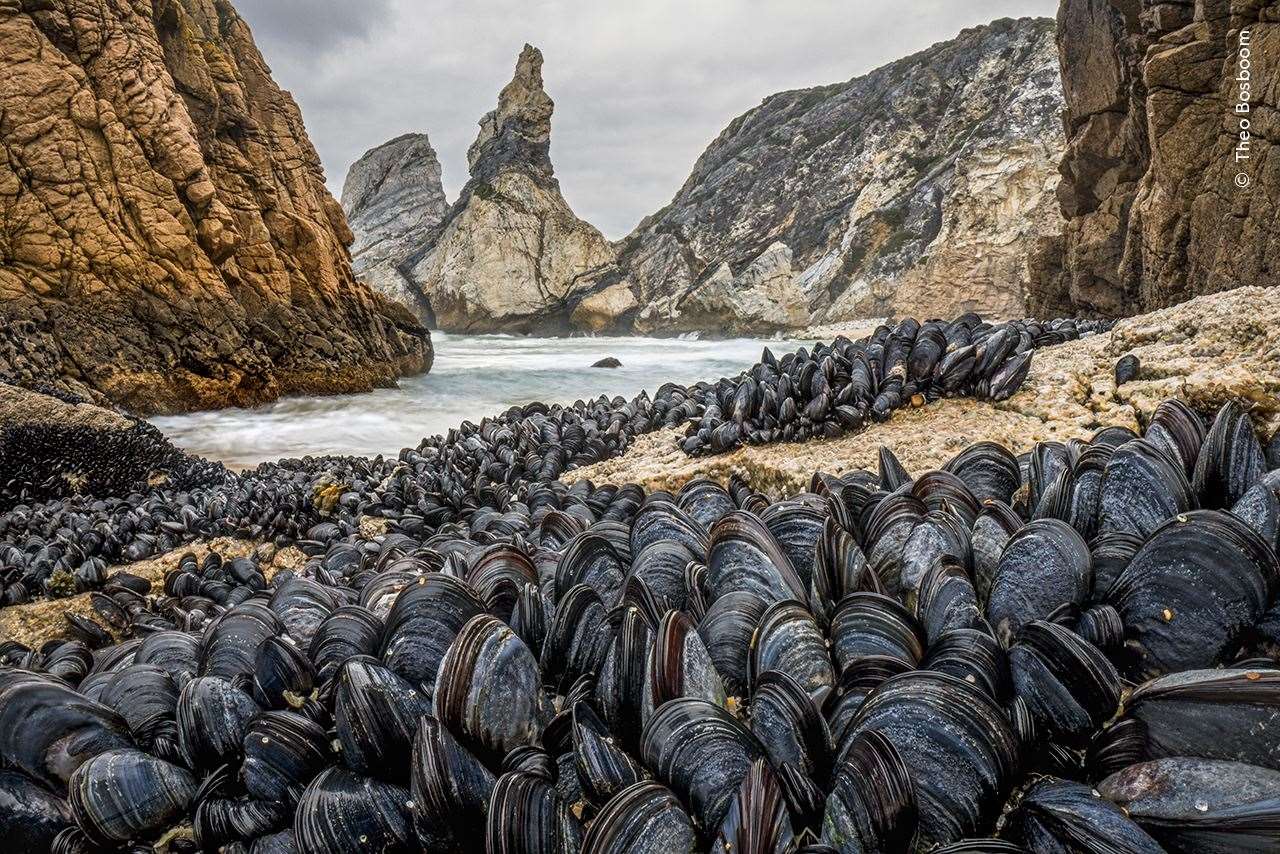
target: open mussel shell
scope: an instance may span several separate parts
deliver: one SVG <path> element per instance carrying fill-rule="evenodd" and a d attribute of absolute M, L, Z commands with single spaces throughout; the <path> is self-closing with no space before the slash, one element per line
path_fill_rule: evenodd
<path fill-rule="evenodd" d="M 1239 761 L 1280 771 L 1280 739 L 1259 736 L 1280 729 L 1280 670 L 1223 669 L 1179 672 L 1152 680 L 1136 688 L 1125 703 L 1127 716 L 1142 723 L 1144 758 L 1154 759 L 1177 756 Z"/>
<path fill-rule="evenodd" d="M 454 738 L 449 731 L 433 718 L 423 717 L 420 722 L 413 749 L 411 791 L 415 810 L 413 816 L 415 830 L 426 848 L 445 851 L 480 849 L 476 830 L 484 826 L 495 781 L 494 775 Z"/>
<path fill-rule="evenodd" d="M 900 852 L 908 850 L 916 831 L 917 803 L 909 769 L 888 737 L 878 731 L 869 731 L 854 739 L 835 771 L 822 822 L 821 837 L 823 842 L 842 854 L 867 854 L 871 852 Z"/>
<path fill-rule="evenodd" d="M 730 802 L 753 761 L 766 755 L 765 749 L 753 735 L 722 707 L 698 699 L 682 698 L 668 703 L 659 708 L 645 726 L 641 742 L 641 760 L 687 804 L 699 827 L 708 830 L 719 827 L 728 811 Z"/>
<path fill-rule="evenodd" d="M 0 770 L 0 837 L 10 849 L 16 852 L 41 852 L 49 850 L 55 837 L 64 830 L 72 826 L 74 820 L 68 804 L 65 800 L 19 772 Z"/>
<path fill-rule="evenodd" d="M 790 850 L 795 837 L 787 807 L 782 786 L 766 760 L 760 759 L 755 761 L 744 778 L 713 843 L 712 854 L 785 854 Z"/>
<path fill-rule="evenodd" d="M 73 773 L 82 763 L 106 750 L 133 746 L 126 720 L 110 708 L 81 696 L 67 686 L 44 677 L 12 670 L 0 684 L 0 756 L 4 766 L 18 770 L 54 791 L 62 791 Z"/>
<path fill-rule="evenodd" d="M 363 775 L 379 777 L 397 783 L 408 782 L 410 754 L 419 719 L 431 713 L 431 705 L 422 691 L 371 659 L 352 659 L 346 663 L 338 674 L 334 702 L 333 718 L 344 764 Z"/>
<path fill-rule="evenodd" d="M 1033 620 L 1046 618 L 1063 605 L 1084 603 L 1092 588 L 1092 571 L 1090 554 L 1087 545 L 1077 532 L 1064 522 L 1056 519 L 1038 519 L 1027 524 L 1009 539 L 1001 556 L 986 608 L 986 618 L 1001 640 L 1008 643 L 1021 627 Z"/>
<path fill-rule="evenodd" d="M 1245 631 L 1258 622 L 1280 583 L 1280 567 L 1273 551 L 1252 528 L 1231 514 L 1210 510 L 1183 514 L 1160 527 L 1134 556 L 1106 596 L 1120 614 L 1128 637 L 1126 671 L 1133 678 L 1216 666 L 1222 662 Z"/>
<path fill-rule="evenodd" d="M 567 804 L 559 799 L 552 784 L 542 777 L 522 772 L 508 772 L 497 779 L 492 795 L 485 834 L 487 854 L 574 854 L 582 848 L 581 828 Z"/>
<path fill-rule="evenodd" d="M 1219 411 L 1202 444 L 1191 479 L 1192 487 L 1202 507 L 1210 509 L 1228 509 L 1234 506 L 1268 469 L 1261 444 L 1247 415 L 1235 401 L 1228 401 Z"/>
<path fill-rule="evenodd" d="M 749 664 L 750 682 L 753 690 L 759 689 L 759 676 L 771 670 L 789 674 L 820 705 L 834 688 L 835 675 L 826 640 L 814 617 L 800 601 L 783 600 L 774 604 L 762 615 L 751 642 Z"/>
<path fill-rule="evenodd" d="M 749 671 L 752 640 L 767 607 L 759 597 L 744 591 L 730 592 L 714 601 L 698 625 L 698 629 L 717 672 L 720 676 L 725 690 L 730 696 L 745 697 L 751 692 Z"/>
<path fill-rule="evenodd" d="M 690 819 L 679 800 L 671 791 L 656 781 L 637 782 L 620 792 L 605 805 L 589 826 L 582 845 L 582 854 L 692 854 L 696 849 L 696 835 Z"/>
<path fill-rule="evenodd" d="M 313 778 L 334 760 L 329 739 L 322 727 L 310 719 L 296 713 L 284 711 L 268 711 L 258 716 L 251 724 L 245 736 L 240 774 L 245 789 L 251 797 L 267 801 L 294 803 Z"/>
<path fill-rule="evenodd" d="M 167 829 L 186 812 L 197 790 L 197 782 L 187 770 L 134 749 L 116 749 L 99 753 L 78 768 L 68 784 L 68 800 L 79 826 L 93 839 L 104 844 L 117 843 L 151 836 Z"/>
<path fill-rule="evenodd" d="M 807 592 L 807 586 L 797 573 L 788 556 L 761 520 L 753 514 L 743 511 L 735 511 L 721 518 L 711 529 L 708 553 L 708 583 L 715 598 L 736 591 L 749 592 L 769 603 L 787 599 L 803 599 Z"/>
<path fill-rule="evenodd" d="M 1127 854 L 1164 854 L 1164 849 L 1114 803 L 1099 797 L 1090 787 L 1077 783 L 1048 778 L 1035 784 L 1024 794 L 1010 820 L 1010 835 L 1032 851 L 1045 854 L 1076 854 L 1081 851 L 1096 852 L 1123 852 Z"/>
<path fill-rule="evenodd" d="M 1121 807 L 1130 818 L 1145 829 L 1170 854 L 1232 854 L 1275 851 L 1280 845 L 1280 772 L 1241 763 L 1218 760 L 1177 757 L 1138 763 L 1112 775 L 1096 786 L 1101 796 Z"/>
<path fill-rule="evenodd" d="M 1039 728 L 1060 743 L 1082 745 L 1092 733 L 1115 714 L 1121 697 L 1122 683 L 1113 665 L 1096 647 L 1063 626 L 1043 621 L 1033 621 L 1022 628 L 1009 651 L 1009 664 L 1015 691 L 1026 703 Z"/>
<path fill-rule="evenodd" d="M 403 787 L 364 777 L 342 767 L 332 767 L 318 775 L 307 788 L 299 802 L 294 818 L 293 829 L 299 854 L 328 854 L 332 852 L 355 852 L 377 851 L 389 854 L 407 854 L 418 850 L 411 823 L 412 800 L 409 791 Z"/>
<path fill-rule="evenodd" d="M 480 615 L 469 621 L 459 633 L 441 663 L 434 696 L 435 717 L 482 760 L 495 763 L 517 746 L 536 744 L 550 717 L 550 710 L 542 691 L 537 659 L 507 625 L 489 615 Z"/>
<path fill-rule="evenodd" d="M 1122 532 L 1147 537 L 1169 519 L 1198 507 L 1196 498 L 1181 462 L 1170 457 L 1167 451 L 1145 440 L 1133 440 L 1116 449 L 1105 467 L 1099 493 L 1099 531 L 1104 532 Z"/>
<path fill-rule="evenodd" d="M 829 776 L 834 745 L 829 727 L 814 699 L 790 676 L 783 672 L 768 671 L 759 678 L 751 698 L 749 727 L 764 748 L 775 768 L 780 768 L 785 764 L 792 765 L 821 785 L 825 785 Z"/>
<path fill-rule="evenodd" d="M 880 732 L 891 742 L 908 769 L 919 808 L 919 824 L 915 851 L 927 851 L 932 846 L 975 835 L 991 825 L 1015 781 L 1020 758 L 1018 741 L 1002 710 L 986 695 L 970 684 L 939 673 L 917 671 L 888 679 L 867 698 L 845 732 L 839 755 L 848 759 L 855 741 L 865 733 Z"/>
<path fill-rule="evenodd" d="M 711 657 L 687 614 L 680 612 L 668 612 L 657 629 L 647 662 L 642 719 L 647 721 L 653 711 L 668 701 L 683 697 L 695 697 L 723 706 L 727 699 L 724 687 Z"/>

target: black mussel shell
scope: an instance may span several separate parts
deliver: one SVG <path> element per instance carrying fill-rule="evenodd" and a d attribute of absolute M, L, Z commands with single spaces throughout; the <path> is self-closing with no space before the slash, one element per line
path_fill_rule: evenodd
<path fill-rule="evenodd" d="M 478 838 L 478 829 L 484 826 L 495 781 L 493 774 L 456 740 L 449 731 L 433 718 L 423 717 L 420 722 L 413 750 L 411 791 L 415 810 L 413 816 L 415 830 L 425 847 L 442 850 L 483 850 L 482 840 Z"/>
<path fill-rule="evenodd" d="M 646 781 L 637 783 L 620 792 L 605 805 L 590 825 L 583 840 L 582 854 L 691 854 L 696 848 L 696 837 L 691 821 L 680 802 L 670 790 L 656 782 Z"/>
<path fill-rule="evenodd" d="M 376 851 L 388 854 L 406 854 L 418 850 L 412 827 L 412 800 L 409 791 L 403 787 L 363 777 L 343 767 L 332 767 L 318 775 L 307 788 L 299 802 L 294 818 L 293 829 L 299 854 L 329 854 L 333 852 L 354 852 Z"/>
<path fill-rule="evenodd" d="M 1275 851 L 1280 844 L 1280 772 L 1235 762 L 1194 758 L 1168 758 L 1133 765 L 1103 780 L 1096 788 L 1103 797 L 1121 807 L 1127 815 L 1160 843 L 1169 854 L 1234 854 Z"/>
<path fill-rule="evenodd" d="M 78 824 L 90 837 L 104 844 L 118 843 L 154 835 L 167 829 L 186 812 L 196 792 L 197 782 L 187 770 L 134 749 L 116 749 L 99 753 L 78 768 L 67 785 L 69 802 Z"/>
<path fill-rule="evenodd" d="M 1126 854 L 1164 854 L 1164 849 L 1114 803 L 1099 797 L 1090 787 L 1077 783 L 1049 778 L 1034 784 L 1022 798 L 1010 821 L 1011 835 L 1030 850 L 1047 854 L 1076 854 L 1080 852 L 1122 852 Z"/>
<path fill-rule="evenodd" d="M 874 851 L 905 852 L 916 833 L 917 803 L 910 770 L 888 737 L 872 729 L 853 740 L 836 770 L 822 823 L 821 836 L 823 842 L 842 854 L 860 854 Z"/>
<path fill-rule="evenodd" d="M 1081 745 L 1104 723 L 1114 716 L 1119 704 L 1122 687 L 1119 675 L 1108 659 L 1094 646 L 1068 629 L 1054 623 L 1033 621 L 1022 628 L 1009 651 L 1009 663 L 1015 692 L 1024 700 L 1038 727 L 1058 742 Z"/>
<path fill-rule="evenodd" d="M 322 727 L 304 716 L 289 711 L 269 711 L 262 714 L 253 721 L 245 735 L 240 775 L 245 790 L 251 797 L 265 801 L 295 803 L 311 780 L 334 760 L 329 739 Z"/>
<path fill-rule="evenodd" d="M 4 839 L 5 845 L 15 852 L 47 852 L 60 832 L 72 826 L 74 820 L 68 804 L 65 800 L 19 772 L 0 770 L 0 838 Z"/>
<path fill-rule="evenodd" d="M 380 666 L 369 659 L 352 659 L 345 664 L 338 675 L 333 708 L 334 726 L 341 749 L 343 764 L 361 774 L 399 783 L 408 783 L 410 754 L 419 719 L 431 713 L 431 705 L 423 692 L 388 669 Z"/>
<path fill-rule="evenodd" d="M 850 758 L 852 747 L 863 734 L 877 732 L 888 738 L 908 769 L 920 812 L 915 851 L 927 851 L 932 845 L 953 842 L 980 832 L 994 821 L 1017 777 L 1020 745 L 1002 710 L 985 694 L 967 683 L 939 673 L 919 671 L 888 679 L 868 697 L 845 732 L 840 754 L 842 759 Z"/>
<path fill-rule="evenodd" d="M 690 808 L 700 827 L 706 829 L 719 828 L 728 812 L 731 802 L 753 761 L 766 755 L 765 749 L 754 736 L 723 708 L 699 699 L 683 698 L 668 703 L 659 708 L 646 724 L 641 739 L 641 757 L 644 763 L 659 779 L 672 788 Z"/>
<path fill-rule="evenodd" d="M 1182 515 L 1161 526 L 1134 556 L 1106 596 L 1120 614 L 1128 637 L 1126 670 L 1138 677 L 1214 666 L 1223 662 L 1244 631 L 1258 622 L 1280 583 L 1280 571 L 1275 554 L 1259 535 L 1235 516 L 1210 509 Z"/>
<path fill-rule="evenodd" d="M 718 832 L 712 848 L 713 854 L 783 854 L 790 850 L 794 836 L 782 786 L 766 760 L 760 759 L 754 762 L 742 783 Z"/>
<path fill-rule="evenodd" d="M 1029 523 L 1010 538 L 1003 551 L 987 604 L 986 617 L 999 637 L 1007 643 L 1022 626 L 1033 620 L 1046 618 L 1063 605 L 1070 604 L 1078 606 L 1084 603 L 1092 588 L 1092 566 L 1088 547 L 1078 533 L 1067 524 L 1057 519 L 1039 519 Z"/>

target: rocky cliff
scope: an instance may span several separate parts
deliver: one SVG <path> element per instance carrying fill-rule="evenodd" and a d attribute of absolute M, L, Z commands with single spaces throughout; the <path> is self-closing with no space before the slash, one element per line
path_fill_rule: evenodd
<path fill-rule="evenodd" d="M 846 83 L 776 94 L 731 123 L 707 149 L 670 205 L 647 219 L 622 243 L 619 279 L 628 279 L 641 306 L 633 323 L 639 331 L 719 328 L 727 315 L 734 330 L 764 332 L 791 327 L 796 317 L 821 322 L 896 314 L 947 315 L 972 308 L 994 315 L 1021 315 L 1028 276 L 1025 257 L 1037 238 L 1061 228 L 1054 192 L 1063 140 L 1059 115 L 1062 104 L 1052 20 L 998 20 Z"/>
<path fill-rule="evenodd" d="M 1042 244 L 1033 261 L 1032 309 L 1036 311 L 1128 315 L 1246 284 L 1272 286 L 1280 282 L 1280 126 L 1276 112 L 1280 83 L 1280 8 L 1261 0 L 1063 0 L 1059 13 L 1058 42 L 1067 108 L 1068 146 L 1058 195 L 1067 221 L 1063 234 Z"/>
<path fill-rule="evenodd" d="M 438 225 L 422 236 L 415 251 L 400 261 L 397 267 L 417 291 L 413 306 L 430 325 L 446 331 L 491 332 L 564 332 L 569 328 L 569 316 L 579 300 L 594 289 L 593 276 L 613 263 L 614 251 L 599 231 L 576 217 L 562 196 L 550 159 L 550 125 L 554 104 L 543 88 L 541 52 L 527 44 L 518 60 L 513 78 L 500 94 L 497 108 L 481 119 L 479 135 L 468 151 L 470 179 Z"/>
<path fill-rule="evenodd" d="M 412 309 L 423 310 L 418 304 L 418 292 L 397 268 L 398 264 L 415 251 L 418 239 L 441 223 L 448 206 L 441 180 L 442 172 L 436 153 L 426 134 L 406 134 L 367 152 L 351 168 L 344 183 L 341 201 L 354 237 L 351 249 L 353 267 L 357 276 L 376 290 Z"/>
<path fill-rule="evenodd" d="M 156 0 L 148 3 L 0 0 L 0 378 L 28 385 L 42 384 L 144 413 L 260 403 L 290 392 L 323 393 L 360 390 L 430 366 L 430 340 L 410 312 L 355 282 L 344 245 L 352 238 L 338 203 L 325 191 L 322 170 L 293 99 L 277 87 L 244 22 L 226 0 Z"/>

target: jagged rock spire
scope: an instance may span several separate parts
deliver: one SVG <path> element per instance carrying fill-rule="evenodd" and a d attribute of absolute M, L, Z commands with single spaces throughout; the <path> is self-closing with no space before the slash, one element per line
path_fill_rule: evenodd
<path fill-rule="evenodd" d="M 468 151 L 470 174 L 475 180 L 488 181 L 508 166 L 516 166 L 541 177 L 552 179 L 554 172 L 550 157 L 550 125 L 555 103 L 544 90 L 542 74 L 543 56 L 537 48 L 526 43 L 517 61 L 513 78 L 500 93 L 498 107 L 481 118 L 479 135 Z"/>

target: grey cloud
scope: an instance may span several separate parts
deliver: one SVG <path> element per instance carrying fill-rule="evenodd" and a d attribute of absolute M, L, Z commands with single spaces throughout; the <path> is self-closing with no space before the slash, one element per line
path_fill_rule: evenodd
<path fill-rule="evenodd" d="M 964 28 L 1007 16 L 1054 14 L 1057 0 L 698 0 L 371 0 L 237 0 L 279 82 L 295 94 L 336 195 L 350 164 L 369 148 L 408 130 L 428 132 L 441 158 L 447 192 L 454 196 L 466 180 L 466 154 L 477 124 L 509 77 L 518 51 L 526 40 L 544 50 L 546 87 L 556 103 L 551 153 L 566 196 L 578 214 L 617 239 L 672 198 L 702 150 L 734 118 L 776 91 L 842 81 L 951 37 Z"/>

